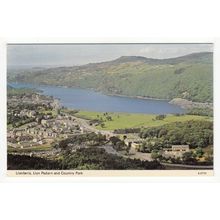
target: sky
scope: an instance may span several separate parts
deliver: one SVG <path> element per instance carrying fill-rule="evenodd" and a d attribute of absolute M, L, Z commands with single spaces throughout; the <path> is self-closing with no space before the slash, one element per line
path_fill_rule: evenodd
<path fill-rule="evenodd" d="M 54 44 L 34 44 L 19 44 L 14 45 L 7 45 L 7 52 L 8 66 L 11 67 L 15 66 L 26 67 L 57 66 L 66 66 L 81 65 L 91 63 L 107 61 L 119 58 L 121 56 L 143 56 L 149 58 L 156 58 L 160 59 L 176 57 L 186 55 L 191 53 L 209 51 L 209 52 L 213 51 L 213 44 Z"/>

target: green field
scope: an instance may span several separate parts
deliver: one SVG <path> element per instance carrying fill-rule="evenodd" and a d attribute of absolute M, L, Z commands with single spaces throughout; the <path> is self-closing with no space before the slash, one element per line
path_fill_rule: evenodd
<path fill-rule="evenodd" d="M 150 114 L 145 114 L 115 113 L 108 113 L 108 115 L 112 117 L 112 121 L 108 121 L 104 115 L 102 114 L 104 113 L 96 112 L 81 111 L 74 115 L 75 116 L 86 119 L 98 119 L 102 118 L 104 121 L 104 127 L 99 126 L 98 124 L 97 129 L 104 130 L 110 130 L 128 128 L 146 127 L 159 126 L 168 123 L 170 123 L 178 121 L 183 122 L 181 121 L 196 120 L 212 120 L 212 118 L 206 116 L 186 115 L 177 116 L 173 115 L 167 115 L 165 119 L 161 120 L 155 120 L 156 115 Z"/>
<path fill-rule="evenodd" d="M 13 153 L 17 152 L 18 153 L 23 153 L 21 152 L 26 153 L 33 152 L 44 151 L 48 151 L 52 149 L 51 145 L 49 144 L 45 144 L 43 145 L 36 146 L 20 149 L 22 148 L 18 148 L 8 147 L 8 151 L 9 153 L 13 152 Z"/>

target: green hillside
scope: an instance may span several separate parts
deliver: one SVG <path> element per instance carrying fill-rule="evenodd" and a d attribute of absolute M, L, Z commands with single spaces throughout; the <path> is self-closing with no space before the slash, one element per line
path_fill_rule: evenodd
<path fill-rule="evenodd" d="M 106 120 L 104 115 L 100 112 L 79 111 L 79 112 L 75 114 L 77 117 L 84 118 L 91 120 L 98 120 L 101 118 L 100 117 L 104 119 L 103 124 L 104 122 L 104 126 L 98 125 L 95 127 L 101 130 L 112 130 L 119 129 L 132 128 L 149 127 L 162 126 L 160 125 L 168 124 L 174 122 L 183 122 L 192 120 L 197 121 L 197 120 L 212 121 L 212 117 L 205 116 L 191 115 L 183 115 L 179 116 L 173 115 L 166 115 L 166 118 L 162 120 L 155 120 L 155 115 L 151 114 L 147 114 L 125 113 L 108 113 L 108 116 L 110 116 L 112 120 Z"/>
<path fill-rule="evenodd" d="M 124 56 L 112 61 L 106 62 L 89 64 L 81 66 L 52 68 L 36 71 L 27 71 L 16 75 L 12 74 L 8 74 L 8 80 L 13 81 L 28 82 L 52 85 L 75 86 L 83 88 L 92 88 L 107 94 L 111 94 L 133 96 L 140 96 L 153 98 L 168 99 L 170 100 L 177 97 L 199 102 L 212 102 L 213 96 L 213 54 L 209 52 L 205 52 L 201 53 L 196 53 L 180 57 L 168 59 L 151 59 L 143 57 L 131 56 Z"/>

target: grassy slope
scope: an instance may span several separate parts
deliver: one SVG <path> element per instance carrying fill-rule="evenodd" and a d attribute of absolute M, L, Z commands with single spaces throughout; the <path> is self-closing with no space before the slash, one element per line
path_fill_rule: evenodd
<path fill-rule="evenodd" d="M 145 58 L 128 57 L 127 59 L 123 58 L 108 62 L 94 64 L 90 64 L 78 67 L 74 67 L 54 68 L 32 73 L 28 72 L 22 74 L 15 77 L 9 77 L 9 80 L 16 80 L 26 82 L 42 83 L 55 85 L 76 86 L 84 88 L 94 88 L 106 93 L 117 94 L 132 96 L 145 96 L 155 98 L 170 99 L 178 97 L 201 102 L 212 102 L 213 67 L 212 58 L 212 53 L 199 53 L 175 59 L 159 60 L 150 61 Z"/>
<path fill-rule="evenodd" d="M 104 122 L 106 127 L 102 128 L 100 127 L 102 126 L 97 126 L 98 129 L 103 130 L 111 130 L 125 128 L 142 127 L 140 126 L 148 127 L 155 126 L 159 126 L 164 124 L 173 122 L 177 121 L 198 120 L 212 120 L 212 118 L 203 116 L 187 115 L 180 116 L 168 115 L 167 116 L 164 120 L 155 120 L 155 115 L 147 114 L 140 114 L 120 113 L 107 113 L 112 117 L 113 121 L 108 121 Z M 89 119 L 97 119 L 97 114 L 105 120 L 105 118 L 103 115 L 103 113 L 97 112 L 80 111 L 80 112 L 75 115 L 77 116 Z"/>
<path fill-rule="evenodd" d="M 34 147 L 19 148 L 8 147 L 8 153 L 13 152 L 23 152 L 27 153 L 31 152 L 44 151 L 48 151 L 53 149 L 51 145 L 49 144 L 43 144 L 45 145 L 33 146 Z"/>
<path fill-rule="evenodd" d="M 10 86 L 8 86 L 7 89 L 7 95 L 22 95 L 26 93 L 31 94 L 37 92 L 37 90 L 28 88 L 14 88 Z"/>

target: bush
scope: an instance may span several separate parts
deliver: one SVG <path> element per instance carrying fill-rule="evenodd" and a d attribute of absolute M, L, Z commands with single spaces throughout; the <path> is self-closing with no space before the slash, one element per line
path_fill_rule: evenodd
<path fill-rule="evenodd" d="M 94 147 L 92 148 L 83 148 L 78 150 L 74 153 L 65 155 L 63 161 L 63 166 L 67 169 L 86 169 L 107 170 L 123 170 L 138 169 L 142 170 L 146 169 L 163 169 L 163 167 L 159 162 L 155 161 L 142 161 L 138 159 L 134 159 L 126 158 L 111 154 L 105 153 L 107 152 L 103 149 Z"/>
<path fill-rule="evenodd" d="M 48 170 L 53 170 L 62 169 L 62 168 L 61 164 L 57 161 L 53 160 L 48 160 L 43 158 L 37 157 L 32 157 L 25 155 L 16 155 L 8 154 L 7 158 L 7 162 L 8 170 Z"/>
<path fill-rule="evenodd" d="M 166 115 L 158 115 L 154 118 L 157 120 L 162 120 L 166 118 Z"/>
<path fill-rule="evenodd" d="M 144 129 L 139 134 L 141 138 L 160 138 L 164 143 L 162 143 L 162 146 L 165 142 L 167 145 L 172 144 L 187 144 L 191 147 L 205 147 L 209 145 L 213 145 L 213 122 L 209 121 L 195 121 L 191 121 L 181 122 L 177 122 L 168 124 L 161 126 Z"/>

